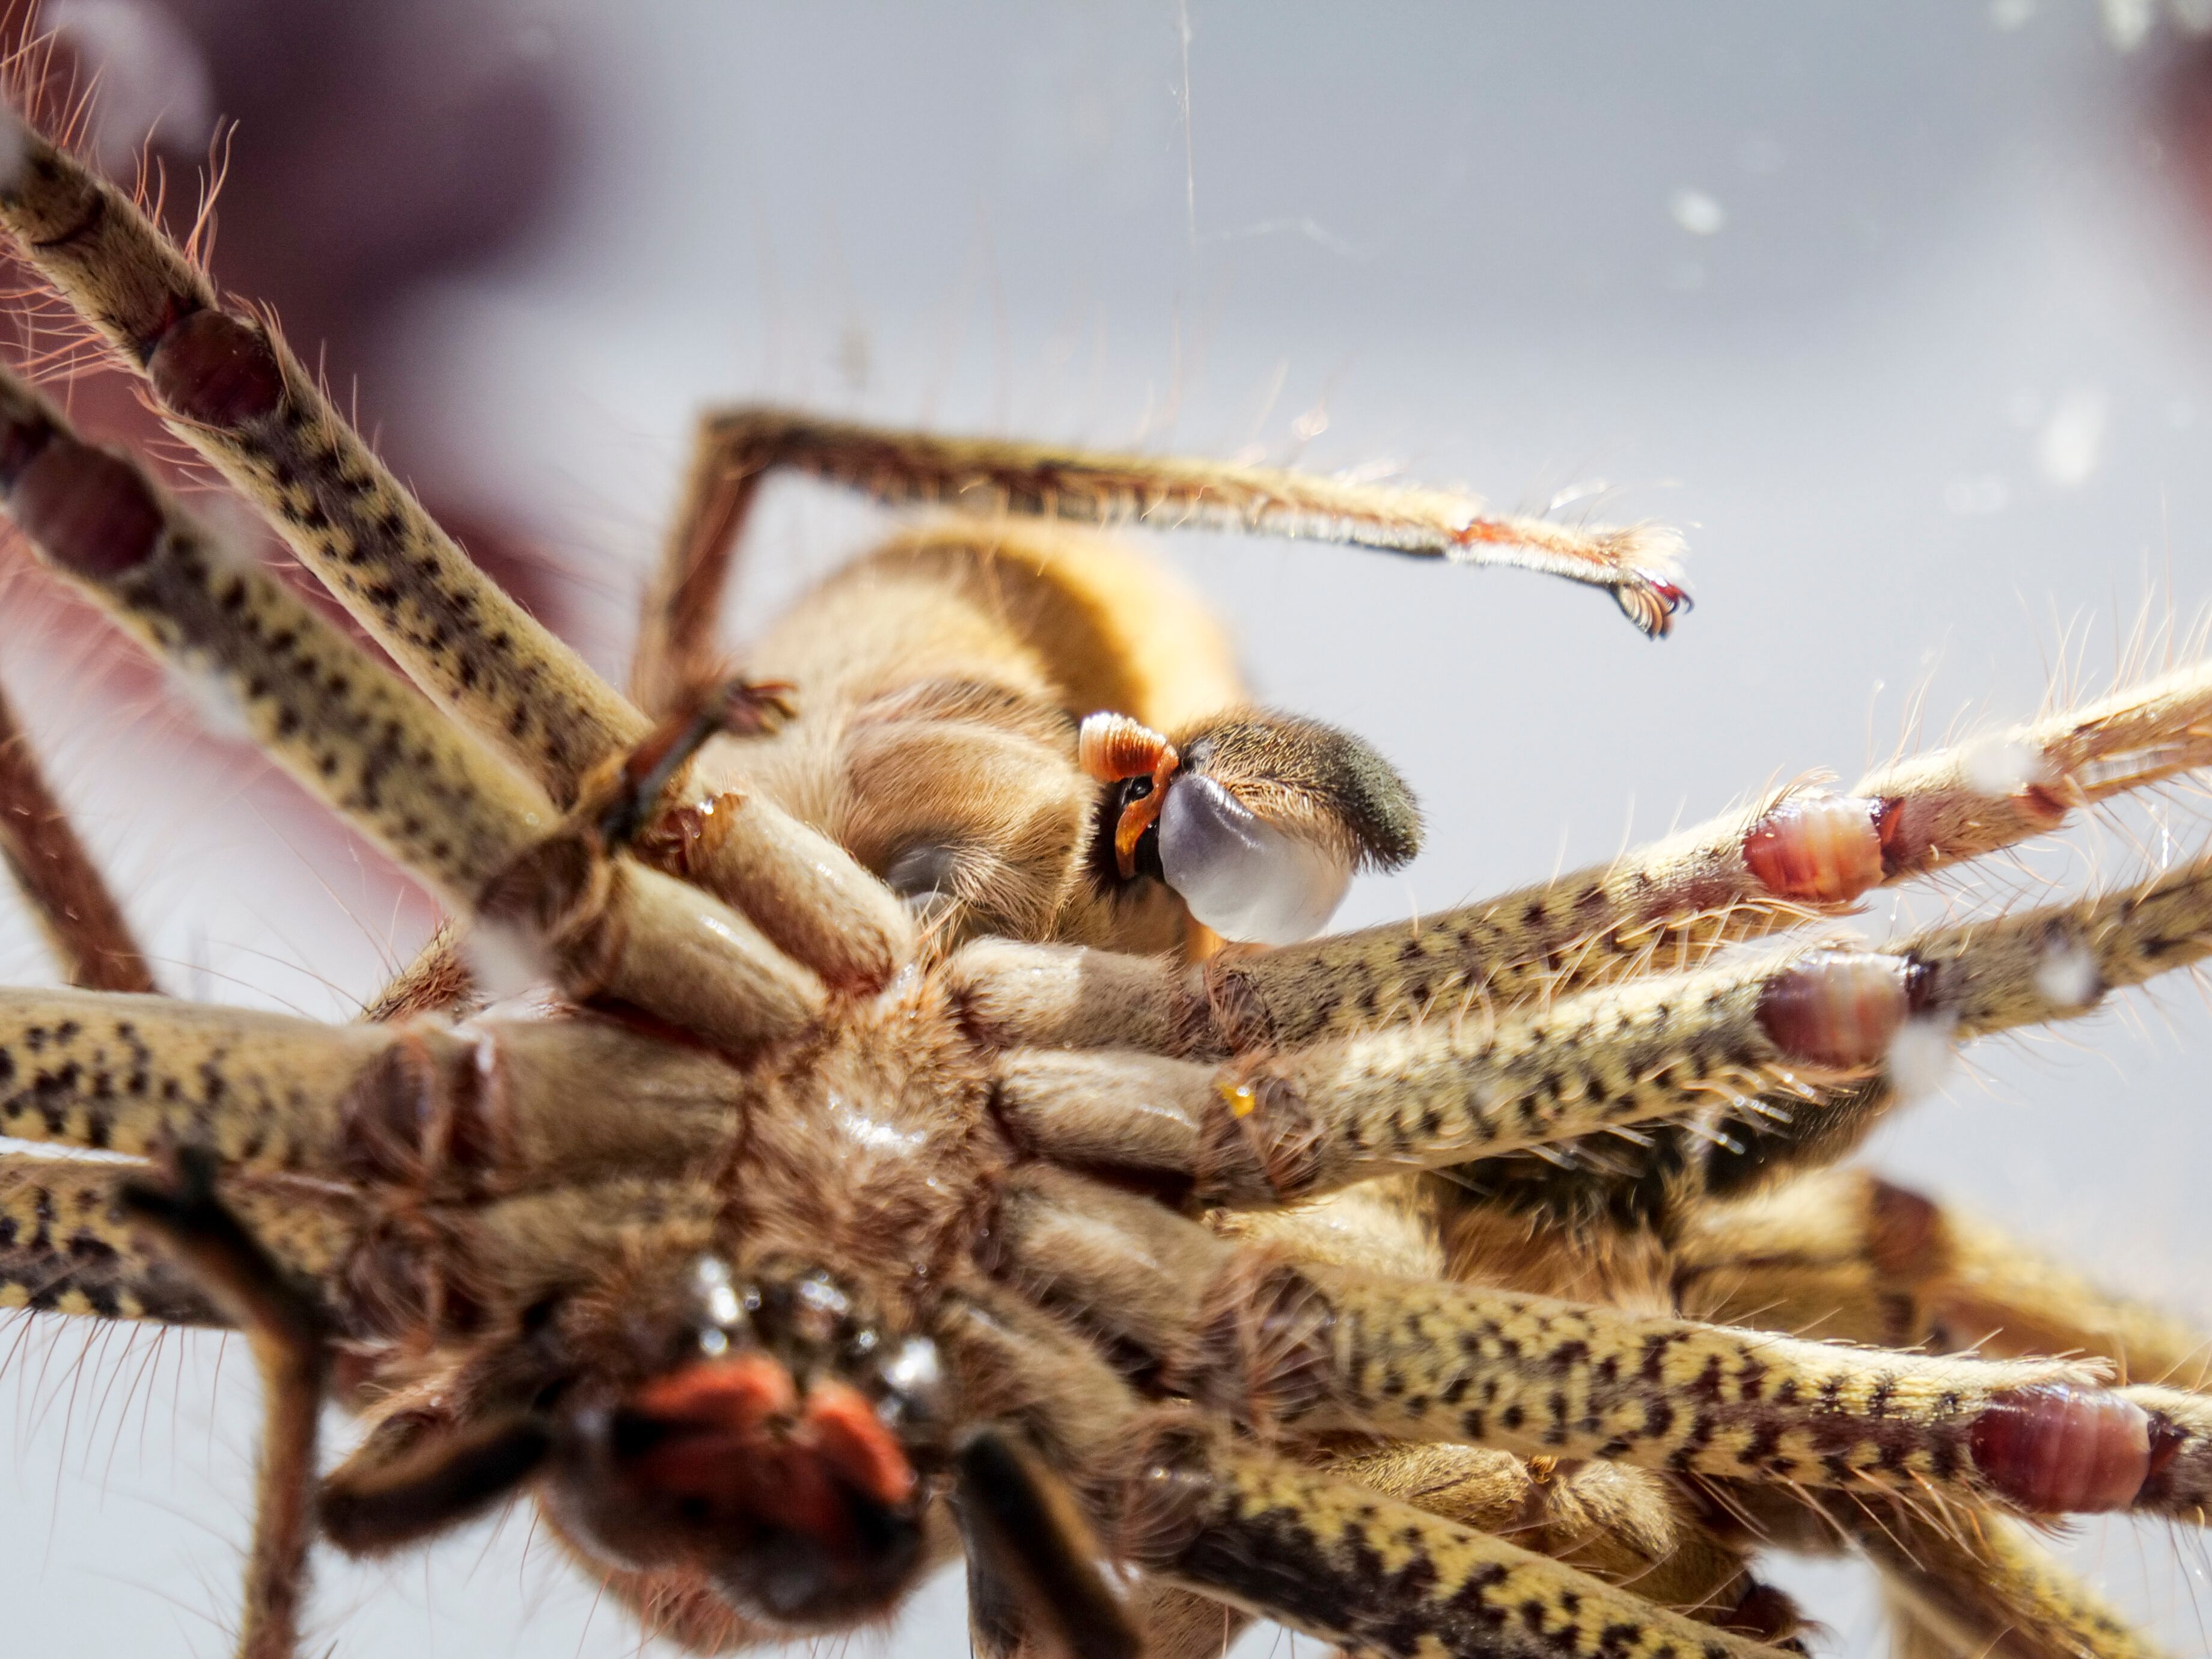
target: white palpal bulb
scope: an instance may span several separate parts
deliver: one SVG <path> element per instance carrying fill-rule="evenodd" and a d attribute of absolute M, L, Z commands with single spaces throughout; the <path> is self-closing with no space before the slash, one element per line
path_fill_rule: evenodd
<path fill-rule="evenodd" d="M 1321 931 L 1340 902 L 1352 873 L 1348 860 L 1266 823 L 1211 778 L 1186 773 L 1170 782 L 1159 818 L 1158 843 L 1163 872 L 1168 884 L 1183 898 L 1195 919 L 1230 940 L 1276 945 L 1298 942 Z"/>

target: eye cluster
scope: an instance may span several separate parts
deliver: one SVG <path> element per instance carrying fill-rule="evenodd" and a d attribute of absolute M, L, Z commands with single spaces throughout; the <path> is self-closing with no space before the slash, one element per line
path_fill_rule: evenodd
<path fill-rule="evenodd" d="M 697 1352 L 710 1360 L 747 1350 L 763 1351 L 781 1363 L 802 1392 L 815 1379 L 833 1377 L 855 1389 L 869 1400 L 887 1426 L 908 1437 L 932 1430 L 947 1421 L 946 1376 L 934 1342 L 924 1335 L 886 1336 L 873 1310 L 829 1272 L 815 1265 L 765 1261 L 740 1273 L 719 1255 L 699 1256 L 692 1269 Z"/>

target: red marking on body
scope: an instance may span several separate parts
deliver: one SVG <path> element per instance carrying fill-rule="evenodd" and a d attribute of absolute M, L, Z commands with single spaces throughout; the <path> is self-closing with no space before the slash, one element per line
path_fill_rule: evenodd
<path fill-rule="evenodd" d="M 695 1364 L 646 1385 L 626 1405 L 628 1414 L 651 1421 L 661 1432 L 657 1441 L 629 1465 L 634 1478 L 663 1495 L 703 1503 L 716 1518 L 750 1518 L 806 1534 L 834 1548 L 854 1541 L 849 1493 L 890 1508 L 910 1499 L 917 1478 L 902 1448 L 862 1395 L 835 1381 L 817 1383 L 802 1401 L 786 1367 L 765 1354 L 750 1354 L 737 1358 Z"/>
<path fill-rule="evenodd" d="M 817 1384 L 808 1395 L 804 1421 L 823 1458 L 855 1487 L 887 1507 L 902 1504 L 912 1496 L 917 1477 L 901 1447 L 864 1396 L 847 1385 L 832 1382 Z"/>
<path fill-rule="evenodd" d="M 1743 858 L 1754 878 L 1778 896 L 1805 902 L 1829 904 L 1850 901 L 1881 882 L 1883 873 L 1883 851 L 1876 824 L 1878 804 L 1857 797 L 1798 796 L 1778 803 L 1755 823 L 1742 842 Z"/>
<path fill-rule="evenodd" d="M 219 311 L 204 308 L 183 318 L 154 344 L 146 370 L 161 404 L 185 417 L 215 428 L 233 428 L 275 411 L 282 398 L 284 380 L 272 347 L 258 327 Z"/>
<path fill-rule="evenodd" d="M 2153 1471 L 2150 1415 L 2131 1401 L 2109 1391 L 2062 1383 L 2011 1389 L 1997 1395 L 1973 1421 L 1969 1443 L 1977 1467 L 1996 1491 L 2027 1513 L 2054 1514 L 2115 1510 L 2130 1508 Z"/>
<path fill-rule="evenodd" d="M 1884 955 L 1823 951 L 1808 953 L 1761 988 L 1756 1016 L 1763 1030 L 1790 1059 L 1804 1065 L 1850 1073 L 1864 1071 L 1880 1063 L 1909 1010 L 1908 966 L 1902 958 Z"/>
<path fill-rule="evenodd" d="M 8 495 L 9 510 L 21 529 L 50 559 L 75 574 L 99 581 L 118 576 L 143 564 L 155 550 L 163 523 L 162 511 L 145 478 L 131 464 L 57 432 L 21 469 Z"/>

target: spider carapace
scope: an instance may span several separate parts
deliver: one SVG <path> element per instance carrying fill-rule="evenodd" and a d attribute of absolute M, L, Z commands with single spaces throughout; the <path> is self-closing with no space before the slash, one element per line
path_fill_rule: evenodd
<path fill-rule="evenodd" d="M 0 744 L 0 830 L 72 988 L 0 991 L 0 1130 L 55 1148 L 0 1152 L 0 1281 L 10 1300 L 84 1317 L 238 1326 L 260 1359 L 267 1428 L 240 1640 L 256 1656 L 297 1651 L 312 1549 L 398 1550 L 526 1492 L 586 1572 L 672 1638 L 703 1650 L 880 1618 L 933 1565 L 964 1555 L 977 1651 L 1201 1656 L 1254 1614 L 1380 1656 L 1747 1656 L 1797 1645 L 1796 1609 L 1753 1573 L 1768 1545 L 1869 1554 L 1917 1651 L 2120 1655 L 2146 1644 L 2036 1540 L 2033 1518 L 2114 1510 L 2202 1524 L 2212 1442 L 2192 1334 L 1838 1160 L 1953 1042 L 2065 1018 L 2212 949 L 2212 861 L 2188 862 L 2130 888 L 1864 946 L 1820 928 L 1867 893 L 2046 834 L 2081 808 L 2212 764 L 2212 667 L 2193 666 L 1980 741 L 1885 767 L 1844 793 L 1791 788 L 1603 866 L 1411 924 L 1316 938 L 1353 871 L 1409 857 L 1421 825 L 1396 775 L 1356 738 L 1245 702 L 1213 625 L 1151 563 L 1072 523 L 1197 523 L 1546 570 L 1604 588 L 1650 634 L 1682 604 L 1666 534 L 1491 517 L 1466 498 L 1215 465 L 905 434 L 750 410 L 708 417 L 624 695 L 478 573 L 339 416 L 260 315 L 232 305 L 125 196 L 27 129 L 0 148 L 0 226 L 390 659 L 192 523 L 135 459 L 90 447 L 15 374 L 0 376 L 0 498 L 27 543 L 176 668 L 221 690 L 270 755 L 440 897 L 453 921 L 350 1025 L 167 1000 L 18 737 Z M 762 478 L 781 468 L 948 511 L 817 586 L 727 674 L 712 634 L 731 558 Z M 325 1473 L 316 1425 L 333 1399 L 362 1419 L 358 1445 Z"/>

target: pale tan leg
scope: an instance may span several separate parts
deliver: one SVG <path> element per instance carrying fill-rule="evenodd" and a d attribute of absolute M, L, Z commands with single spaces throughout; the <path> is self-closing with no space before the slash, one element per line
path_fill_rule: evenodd
<path fill-rule="evenodd" d="M 93 989 L 151 994 L 158 988 L 116 901 L 50 788 L 30 742 L 3 694 L 0 692 L 0 850 L 70 984 Z"/>
<path fill-rule="evenodd" d="M 1882 1573 L 1894 1611 L 1919 1646 L 1906 1650 L 1934 1659 L 2158 1659 L 2165 1652 L 2063 1565 L 2019 1522 L 1989 1515 L 1955 1517 L 1947 1523 L 1899 1504 L 1879 1504 L 1857 1511 L 1835 1510 Z"/>
<path fill-rule="evenodd" d="M 787 410 L 752 408 L 710 413 L 700 430 L 690 496 L 702 541 L 672 555 L 660 592 L 679 593 L 690 570 L 708 570 L 704 537 L 743 517 L 747 481 L 781 467 L 848 486 L 888 504 L 940 505 L 970 512 L 1036 514 L 1077 522 L 1231 530 L 1362 546 L 1460 563 L 1509 565 L 1540 571 L 1608 590 L 1642 631 L 1663 635 L 1687 598 L 1676 579 L 1677 537 L 1654 526 L 1578 530 L 1542 520 L 1491 516 L 1475 497 L 1431 490 L 1352 483 L 1316 476 L 1194 459 L 1119 454 L 992 439 L 951 438 L 825 420 Z M 720 586 L 720 572 L 704 574 L 695 592 Z"/>
<path fill-rule="evenodd" d="M 1890 1347 L 1965 1348 L 1996 1354 L 2087 1355 L 2111 1362 L 2119 1380 L 2202 1389 L 2212 1379 L 2212 1341 L 2158 1309 L 2110 1295 L 1997 1228 L 1858 1170 L 1832 1170 L 1802 1176 L 1749 1201 L 1696 1207 L 1686 1215 L 1674 1246 L 1674 1281 L 1679 1304 L 1693 1317 Z"/>

